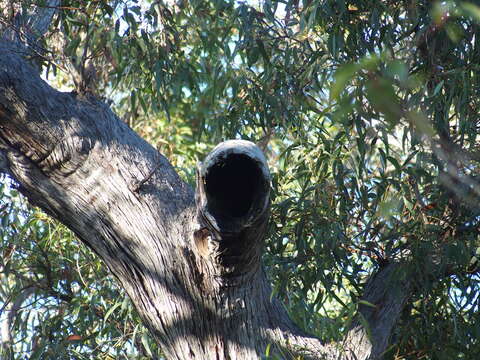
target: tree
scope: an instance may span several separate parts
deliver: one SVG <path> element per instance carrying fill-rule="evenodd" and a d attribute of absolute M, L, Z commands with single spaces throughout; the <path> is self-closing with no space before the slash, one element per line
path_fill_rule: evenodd
<path fill-rule="evenodd" d="M 180 2 L 167 6 L 160 3 L 56 1 L 5 3 L 0 54 L 0 131 L 1 167 L 29 201 L 66 225 L 101 258 L 129 296 L 152 337 L 167 358 L 223 358 L 292 357 L 361 359 L 384 357 L 476 358 L 478 351 L 478 166 L 477 116 L 478 6 L 467 2 L 329 2 L 265 2 L 262 9 L 231 2 Z M 4 249 L 6 282 L 29 283 L 12 293 L 12 301 L 6 302 L 8 336 L 22 304 L 41 289 L 68 305 L 83 291 L 74 290 L 77 274 L 56 260 L 53 266 L 41 240 L 34 257 L 21 258 L 16 247 L 19 227 L 26 243 L 47 234 L 44 218 L 8 215 L 2 221 L 14 229 L 1 235 L 13 245 Z M 132 131 L 128 124 L 146 134 L 156 126 L 149 112 L 175 130 L 161 150 L 179 156 L 184 145 L 186 176 L 192 183 L 194 170 L 189 166 L 199 150 L 195 140 L 208 139 L 209 144 L 229 136 L 254 140 L 278 161 L 271 173 L 273 191 L 270 197 L 268 165 L 256 146 L 240 141 L 223 143 L 210 152 L 197 171 L 196 196 L 164 157 Z M 77 91 L 59 93 L 39 78 L 39 70 L 50 76 L 60 69 L 71 76 Z M 41 275 L 33 283 L 11 259 L 42 263 Z M 122 122 L 101 97 L 116 88 Z M 273 294 L 260 261 L 265 231 L 268 235 L 264 260 L 274 284 Z M 65 253 L 75 259 L 75 242 L 64 245 Z M 133 343 L 149 357 L 148 340 Z M 69 333 L 68 341 L 95 341 L 93 331 L 90 340 Z M 95 304 L 98 316 L 110 317 L 112 313 Z M 125 332 L 133 325 L 116 323 L 116 331 Z M 60 333 L 54 324 L 47 326 L 51 337 Z M 340 309 L 326 314 L 324 308 L 340 305 Z M 64 272 L 52 273 L 55 266 L 63 266 Z M 271 200 L 272 222 L 267 222 Z M 285 300 L 288 313 L 277 298 Z"/>

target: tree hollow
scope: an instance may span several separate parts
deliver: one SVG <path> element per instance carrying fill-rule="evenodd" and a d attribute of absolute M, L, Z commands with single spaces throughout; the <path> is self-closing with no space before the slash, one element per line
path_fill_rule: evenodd
<path fill-rule="evenodd" d="M 209 212 L 218 219 L 223 217 L 228 218 L 235 218 L 242 217 L 248 214 L 255 200 L 262 197 L 264 190 L 264 181 L 261 170 L 256 162 L 251 158 L 243 154 L 229 154 L 226 158 L 221 158 L 209 168 L 205 178 L 206 191 Z"/>

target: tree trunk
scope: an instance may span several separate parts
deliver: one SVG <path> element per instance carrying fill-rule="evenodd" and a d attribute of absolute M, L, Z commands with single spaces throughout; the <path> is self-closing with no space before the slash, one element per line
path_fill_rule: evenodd
<path fill-rule="evenodd" d="M 402 268 L 395 263 L 380 270 L 367 286 L 363 299 L 373 305 L 360 307 L 357 319 L 341 344 L 324 344 L 319 340 L 302 332 L 290 320 L 283 306 L 273 297 L 260 260 L 263 249 L 263 240 L 269 212 L 269 173 L 263 154 L 254 144 L 244 141 L 228 141 L 217 146 L 198 169 L 196 193 L 181 180 L 167 160 L 119 119 L 104 103 L 88 95 L 58 92 L 41 80 L 37 71 L 18 55 L 18 43 L 4 41 L 0 45 L 0 171 L 7 173 L 19 184 L 19 189 L 31 202 L 62 222 L 101 257 L 131 298 L 144 322 L 168 359 L 257 359 L 268 351 L 283 358 L 303 357 L 318 359 L 377 359 L 387 347 L 391 331 L 407 299 L 410 287 L 408 280 L 400 281 L 392 274 Z"/>

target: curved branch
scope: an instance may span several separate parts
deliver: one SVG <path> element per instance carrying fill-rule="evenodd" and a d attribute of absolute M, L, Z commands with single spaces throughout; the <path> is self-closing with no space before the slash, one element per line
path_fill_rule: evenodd
<path fill-rule="evenodd" d="M 29 55 L 42 54 L 45 50 L 38 46 L 38 40 L 47 32 L 53 18 L 57 11 L 57 9 L 60 4 L 60 0 L 46 0 L 44 6 L 32 6 L 24 12 L 21 11 L 22 4 L 18 4 L 17 12 L 9 22 L 2 21 L 0 28 L 2 32 L 0 40 L 10 42 L 10 46 L 17 51 L 21 51 L 25 55 Z M 0 6 L 1 4 L 7 1 L 0 1 Z"/>
<path fill-rule="evenodd" d="M 164 322 L 175 322 L 174 318 L 190 312 L 194 283 L 188 282 L 193 278 L 190 268 L 190 258 L 186 251 L 190 246 L 194 214 L 194 193 L 178 176 L 167 160 L 123 123 L 106 105 L 92 98 L 80 97 L 73 93 L 61 93 L 48 86 L 33 68 L 26 64 L 8 44 L 0 44 L 0 147 L 2 171 L 7 172 L 20 185 L 19 190 L 35 205 L 39 206 L 72 229 L 82 241 L 92 248 L 106 263 L 135 303 L 147 326 L 159 337 L 158 332 Z M 165 344 L 172 342 L 164 337 L 158 342 Z M 165 315 L 165 309 L 173 309 Z"/>
<path fill-rule="evenodd" d="M 49 27 L 53 17 L 56 14 L 58 6 L 60 5 L 60 0 L 47 0 L 43 6 L 39 6 L 30 14 L 27 22 L 27 26 L 37 38 L 44 35 L 47 31 Z"/>
<path fill-rule="evenodd" d="M 404 270 L 403 264 L 397 263 L 389 263 L 378 271 L 369 281 L 366 286 L 359 305 L 358 313 L 344 341 L 346 350 L 359 359 L 379 359 L 387 349 L 390 343 L 392 332 L 411 293 L 412 282 L 409 276 Z"/>
<path fill-rule="evenodd" d="M 14 300 L 9 302 L 4 308 L 5 316 L 5 320 L 1 322 L 0 331 L 1 347 L 5 350 L 9 349 L 13 342 L 13 338 L 11 332 L 13 324 L 23 303 L 33 294 L 34 294 L 36 290 L 34 286 L 28 286 L 21 290 L 17 295 Z"/>
<path fill-rule="evenodd" d="M 12 51 L 11 44 L 0 43 L 0 171 L 8 172 L 18 183 L 21 191 L 32 203 L 41 207 L 73 230 L 81 240 L 99 254 L 131 298 L 144 322 L 169 359 L 225 359 L 229 358 L 256 359 L 272 344 L 276 353 L 288 358 L 299 355 L 320 359 L 362 359 L 373 358 L 384 351 L 392 327 L 406 297 L 395 298 L 388 285 L 394 278 L 377 275 L 364 298 L 375 305 L 377 311 L 360 310 L 371 324 L 372 338 L 361 322 L 354 327 L 343 344 L 323 344 L 316 338 L 306 335 L 295 326 L 278 300 L 272 299 L 270 287 L 260 263 L 263 242 L 269 207 L 269 175 L 265 159 L 258 149 L 249 142 L 237 141 L 221 144 L 208 156 L 198 171 L 198 188 L 195 208 L 193 191 L 181 180 L 169 162 L 118 118 L 106 105 L 92 97 L 55 91 L 39 78 L 37 72 Z M 409 286 L 396 282 L 406 295 Z M 386 331 L 376 338 L 377 331 Z M 377 295 L 369 299 L 368 292 Z"/>

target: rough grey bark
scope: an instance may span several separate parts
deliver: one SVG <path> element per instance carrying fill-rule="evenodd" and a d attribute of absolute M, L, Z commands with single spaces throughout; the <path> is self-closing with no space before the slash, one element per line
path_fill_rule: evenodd
<path fill-rule="evenodd" d="M 392 330 L 409 294 L 409 282 L 391 274 L 402 268 L 397 264 L 388 265 L 371 279 L 362 298 L 373 305 L 360 307 L 358 319 L 340 344 L 324 344 L 319 340 L 302 332 L 290 320 L 283 306 L 273 297 L 260 260 L 269 207 L 269 175 L 265 160 L 260 150 L 251 143 L 235 141 L 222 144 L 213 151 L 198 169 L 197 194 L 182 181 L 167 160 L 119 119 L 104 103 L 90 96 L 58 92 L 41 80 L 36 71 L 17 53 L 18 45 L 4 40 L 0 45 L 0 171 L 7 173 L 19 184 L 19 190 L 32 202 L 72 229 L 80 239 L 100 256 L 131 298 L 144 322 L 169 359 L 257 359 L 271 346 L 271 352 L 286 358 L 302 355 L 306 358 L 325 359 L 377 359 L 387 347 Z"/>

